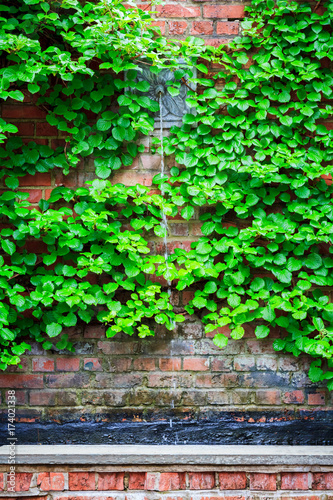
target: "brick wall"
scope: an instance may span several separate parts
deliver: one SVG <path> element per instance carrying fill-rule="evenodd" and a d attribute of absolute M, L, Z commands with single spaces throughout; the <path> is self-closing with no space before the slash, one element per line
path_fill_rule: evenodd
<path fill-rule="evenodd" d="M 36 466 L 32 468 L 21 466 L 17 469 L 15 490 L 21 500 L 79 500 L 222 500 L 254 500 L 271 498 L 285 500 L 326 500 L 333 497 L 333 474 L 329 467 L 313 467 L 314 471 L 309 471 L 309 467 L 278 468 L 274 467 L 261 467 L 260 472 L 244 467 L 220 467 L 191 470 L 190 468 L 175 473 L 175 467 L 171 468 L 162 467 L 148 472 L 138 471 L 121 470 L 97 464 L 93 467 L 85 468 L 81 466 L 64 467 Z M 0 474 L 0 500 L 14 495 L 7 490 L 6 474 Z"/>
<path fill-rule="evenodd" d="M 164 412 L 171 409 L 177 414 L 205 415 L 211 412 L 227 411 L 308 410 L 332 409 L 332 398 L 323 387 L 315 387 L 306 376 L 309 359 L 276 354 L 272 349 L 270 340 L 256 341 L 252 328 L 248 329 L 242 341 L 231 341 L 224 351 L 215 347 L 210 337 L 205 336 L 199 319 L 191 319 L 171 333 L 156 327 L 156 338 L 141 340 L 120 335 L 111 340 L 105 339 L 104 328 L 99 325 L 71 328 L 69 333 L 76 346 L 76 354 L 53 351 L 43 352 L 38 345 L 23 359 L 23 369 L 11 368 L 8 373 L 0 374 L 1 412 L 6 413 L 6 394 L 9 389 L 16 389 L 18 417 L 29 421 L 38 418 L 58 420 L 69 413 L 73 416 L 97 415 L 112 410 L 129 413 L 155 411 Z M 238 33 L 244 7 L 241 3 L 228 3 L 205 0 L 167 1 L 155 7 L 157 23 L 168 36 L 200 35 L 209 43 L 217 44 L 230 39 Z M 60 132 L 45 121 L 45 112 L 35 105 L 36 96 L 28 96 L 22 105 L 8 102 L 2 105 L 1 116 L 18 126 L 19 132 L 27 143 L 31 140 L 54 147 L 62 144 L 64 139 Z M 60 184 L 72 187 L 80 186 L 95 175 L 88 160 L 65 176 L 56 169 L 49 173 L 21 177 L 20 182 L 21 190 L 29 192 L 31 202 L 36 204 L 41 197 L 48 198 L 52 189 Z M 133 165 L 115 173 L 111 181 L 132 185 L 140 183 L 150 187 L 154 175 L 160 172 L 160 157 L 152 154 L 150 138 L 144 138 L 145 151 L 135 160 Z M 192 241 L 200 236 L 199 209 L 189 223 L 179 219 L 170 220 L 169 250 L 179 247 L 189 249 Z M 172 294 L 173 305 L 181 311 L 191 297 L 191 292 Z M 152 252 L 164 253 L 162 242 L 152 239 Z M 167 166 L 172 167 L 172 159 L 167 158 Z M 271 337 L 278 337 L 281 333 L 277 330 Z M 149 9 L 148 1 L 141 6 Z"/>

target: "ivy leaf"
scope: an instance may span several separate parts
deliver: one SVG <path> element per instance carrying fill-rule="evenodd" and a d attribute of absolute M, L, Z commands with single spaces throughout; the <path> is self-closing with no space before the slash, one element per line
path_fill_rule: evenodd
<path fill-rule="evenodd" d="M 224 348 L 227 344 L 228 343 L 228 339 L 225 335 L 221 334 L 216 334 L 213 339 L 213 343 L 218 347 L 220 348 Z"/>
<path fill-rule="evenodd" d="M 260 325 L 255 328 L 255 334 L 257 338 L 261 339 L 266 337 L 269 335 L 270 331 L 269 327 L 268 327 L 265 325 Z"/>
<path fill-rule="evenodd" d="M 14 243 L 9 240 L 3 240 L 5 239 L 1 240 L 1 245 L 4 251 L 10 255 L 13 255 L 16 249 L 16 247 Z"/>
<path fill-rule="evenodd" d="M 53 322 L 46 326 L 46 333 L 47 333 L 49 337 L 54 337 L 60 334 L 62 330 L 62 326 L 60 324 Z"/>

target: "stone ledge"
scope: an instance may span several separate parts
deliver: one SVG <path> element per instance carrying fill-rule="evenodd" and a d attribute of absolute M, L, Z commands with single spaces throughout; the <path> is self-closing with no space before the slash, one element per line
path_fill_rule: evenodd
<path fill-rule="evenodd" d="M 309 465 L 313 466 L 320 465 L 333 465 L 333 446 L 260 446 L 186 445 L 118 445 L 17 445 L 16 450 L 16 464 L 39 464 L 43 465 L 64 464 L 142 465 L 255 465 Z M 0 464 L 8 464 L 9 446 L 1 446 L 0 451 Z"/>

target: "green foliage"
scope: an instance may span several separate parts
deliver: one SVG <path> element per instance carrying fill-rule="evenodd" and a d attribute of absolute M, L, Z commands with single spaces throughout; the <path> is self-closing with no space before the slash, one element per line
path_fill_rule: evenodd
<path fill-rule="evenodd" d="M 0 195 L 2 209 L 0 290 L 1 352 L 0 369 L 19 362 L 20 355 L 29 347 L 28 338 L 41 342 L 44 348 L 73 349 L 63 328 L 97 319 L 107 325 L 106 336 L 111 337 L 122 331 L 142 337 L 153 334 L 153 321 L 170 328 L 184 316 L 175 314 L 166 291 L 152 277 L 161 275 L 180 290 L 194 288 L 195 296 L 186 308 L 188 314 L 201 314 L 207 333 L 229 325 L 233 339 L 241 339 L 248 324 L 254 325 L 257 338 L 266 338 L 272 329 L 281 329 L 282 337 L 273 341 L 274 349 L 299 355 L 305 353 L 314 358 L 309 375 L 314 383 L 325 379 L 332 390 L 333 306 L 328 299 L 332 281 L 333 188 L 321 177 L 332 173 L 333 133 L 325 123 L 332 115 L 332 50 L 333 0 L 327 1 L 325 13 L 319 15 L 309 3 L 252 0 L 242 33 L 229 47 L 205 48 L 202 40 L 191 37 L 183 42 L 171 42 L 157 35 L 149 14 L 137 8 L 124 8 L 119 0 L 109 2 L 22 0 L 17 0 L 10 5 L 0 4 L 1 51 L 5 62 L 1 68 L 0 99 L 21 101 L 36 93 L 38 107 L 65 138 L 65 145 L 54 150 L 34 142 L 22 143 L 13 124 L 1 120 L 1 177 L 9 190 Z M 165 66 L 174 71 L 179 81 L 185 75 L 181 68 L 193 64 L 202 74 L 189 80 L 199 91 L 189 91 L 187 103 L 197 113 L 184 115 L 182 127 L 174 127 L 163 145 L 166 155 L 175 155 L 178 166 L 171 169 L 171 180 L 155 178 L 165 196 L 150 195 L 148 188 L 113 185 L 107 180 L 95 180 L 85 189 L 56 188 L 48 201 L 42 200 L 37 211 L 25 201 L 26 195 L 17 191 L 20 176 L 59 168 L 66 174 L 88 156 L 93 161 L 97 178 L 106 179 L 122 166 L 130 166 L 140 149 L 137 139 L 153 130 L 157 103 L 148 97 L 149 84 L 135 79 L 144 63 L 156 74 Z M 200 209 L 203 235 L 189 253 L 177 248 L 166 263 L 165 257 L 151 254 L 147 242 L 150 233 L 163 238 L 165 215 L 176 215 L 179 206 L 184 220 L 188 220 Z M 221 66 L 216 76 L 206 78 L 211 61 Z M 219 332 L 213 342 L 222 349 L 229 340 Z M 170 95 L 178 95 L 178 81 L 170 89 Z"/>
<path fill-rule="evenodd" d="M 320 16 L 309 3 L 253 0 L 247 18 L 243 23 L 243 37 L 236 38 L 227 51 L 224 47 L 216 52 L 215 59 L 222 67 L 214 78 L 224 82 L 221 87 L 213 79 L 197 79 L 196 83 L 207 88 L 202 92 L 192 92 L 187 103 L 196 110 L 196 116 L 185 115 L 183 127 L 173 129 L 173 136 L 165 140 L 165 150 L 176 154 L 176 160 L 183 168 L 177 170 L 172 180 L 179 185 L 168 190 L 172 201 L 181 206 L 184 218 L 190 207 L 211 206 L 201 215 L 203 237 L 193 245 L 190 253 L 176 249 L 174 259 L 182 269 L 177 288 L 196 287 L 195 297 L 186 308 L 190 315 L 199 308 L 208 333 L 228 324 L 233 339 L 241 338 L 244 333 L 242 325 L 254 324 L 257 338 L 267 338 L 272 328 L 280 327 L 286 338 L 274 340 L 274 349 L 290 352 L 296 356 L 305 353 L 315 357 L 309 375 L 313 382 L 328 379 L 328 388 L 333 389 L 329 368 L 333 352 L 333 305 L 329 300 L 329 291 L 333 284 L 332 269 L 333 219 L 332 200 L 333 188 L 321 178 L 332 172 L 333 132 L 324 122 L 332 116 L 332 74 L 333 46 L 331 34 L 333 19 L 333 1 L 325 3 L 326 11 Z M 220 332 L 213 341 L 221 348 L 227 341 Z"/>

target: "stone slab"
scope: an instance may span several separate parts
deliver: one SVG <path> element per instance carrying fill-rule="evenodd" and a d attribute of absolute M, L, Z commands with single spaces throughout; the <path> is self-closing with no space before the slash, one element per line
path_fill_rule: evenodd
<path fill-rule="evenodd" d="M 16 464 L 68 464 L 135 465 L 265 465 L 333 465 L 333 446 L 236 446 L 211 445 L 207 446 L 199 445 L 151 445 L 63 445 L 17 445 L 16 450 Z M 8 464 L 9 446 L 1 446 L 0 451 L 0 464 Z"/>

